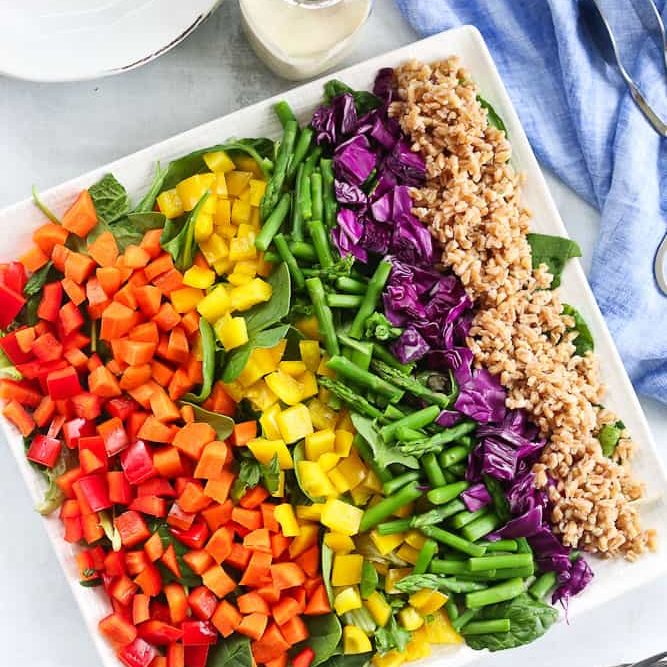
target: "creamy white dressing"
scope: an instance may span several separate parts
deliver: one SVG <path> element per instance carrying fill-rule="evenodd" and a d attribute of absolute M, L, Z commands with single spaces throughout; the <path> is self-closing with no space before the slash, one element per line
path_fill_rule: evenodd
<path fill-rule="evenodd" d="M 372 6 L 372 0 L 240 0 L 243 25 L 249 40 L 258 56 L 275 72 L 282 77 L 295 80 L 311 77 L 333 66 L 345 56 L 352 44 L 353 39 L 368 17 Z"/>

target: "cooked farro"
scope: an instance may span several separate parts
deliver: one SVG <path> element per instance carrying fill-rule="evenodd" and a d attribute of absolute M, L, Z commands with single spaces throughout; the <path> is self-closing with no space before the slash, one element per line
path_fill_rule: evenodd
<path fill-rule="evenodd" d="M 605 393 L 598 376 L 597 359 L 592 353 L 578 357 L 573 344 L 572 318 L 563 314 L 558 291 L 549 289 L 552 277 L 543 266 L 533 271 L 527 237 L 530 215 L 521 203 L 522 176 L 510 165 L 511 147 L 504 133 L 488 124 L 487 113 L 477 100 L 478 89 L 456 57 L 429 65 L 412 61 L 396 70 L 399 97 L 390 110 L 426 160 L 427 182 L 424 187 L 413 189 L 414 213 L 427 225 L 442 247 L 442 264 L 458 275 L 478 307 L 468 341 L 477 363 L 498 376 L 508 391 L 507 408 L 527 410 L 548 441 L 539 463 L 535 464 L 536 485 L 548 488 L 552 506 L 551 523 L 566 545 L 608 555 L 622 554 L 631 560 L 655 542 L 653 533 L 642 531 L 634 501 L 642 496 L 642 485 L 633 479 L 628 466 L 634 445 L 625 431 L 612 460 L 603 455 L 596 434 L 603 425 L 618 420 L 610 411 L 598 407 Z M 557 483 L 549 487 L 549 476 Z"/>

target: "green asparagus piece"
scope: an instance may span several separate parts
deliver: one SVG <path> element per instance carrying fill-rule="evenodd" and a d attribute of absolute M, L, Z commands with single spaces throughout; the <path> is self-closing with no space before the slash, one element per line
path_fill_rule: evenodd
<path fill-rule="evenodd" d="M 481 517 L 485 517 L 491 513 L 487 508 L 481 508 L 481 509 L 473 512 L 467 511 L 462 512 L 454 516 L 449 522 L 451 527 L 458 530 L 466 526 Z"/>
<path fill-rule="evenodd" d="M 450 532 L 434 526 L 424 526 L 420 529 L 425 535 L 438 541 L 455 550 L 460 551 L 474 557 L 479 557 L 483 556 L 485 552 L 485 548 L 473 543 Z"/>
<path fill-rule="evenodd" d="M 309 177 L 313 172 L 320 159 L 322 152 L 322 148 L 316 145 L 310 153 L 304 162 L 304 175 Z"/>
<path fill-rule="evenodd" d="M 445 479 L 436 457 L 434 453 L 427 453 L 421 457 L 421 464 L 423 469 L 430 484 L 434 487 L 440 487 L 445 485 L 446 483 Z"/>
<path fill-rule="evenodd" d="M 296 173 L 294 189 L 294 196 L 291 215 L 292 233 L 292 238 L 296 241 L 302 241 L 304 236 L 303 231 L 303 219 L 301 203 L 301 192 L 303 177 L 303 164 L 299 165 Z"/>
<path fill-rule="evenodd" d="M 320 169 L 322 176 L 324 215 L 323 221 L 326 227 L 330 229 L 334 227 L 337 209 L 337 204 L 334 189 L 334 176 L 331 159 L 326 159 L 322 158 L 320 161 Z"/>
<path fill-rule="evenodd" d="M 469 487 L 469 483 L 465 481 L 458 482 L 433 489 L 427 493 L 427 497 L 430 502 L 435 505 L 443 505 L 453 500 Z"/>
<path fill-rule="evenodd" d="M 440 393 L 434 392 L 416 379 L 399 371 L 382 361 L 378 360 L 373 362 L 373 368 L 378 374 L 387 379 L 400 386 L 408 392 L 420 398 L 429 403 L 437 405 L 442 408 L 446 408 L 451 404 L 452 400 L 450 396 Z M 466 427 L 468 430 L 462 427 L 462 436 L 474 429 L 476 425 L 472 422 L 472 427 Z M 466 425 L 470 422 L 462 422 Z"/>
<path fill-rule="evenodd" d="M 324 289 L 320 278 L 309 278 L 305 280 L 306 288 L 311 299 L 320 328 L 320 332 L 324 339 L 325 347 L 329 355 L 335 358 L 339 353 L 338 339 L 337 338 L 331 310 L 327 304 Z"/>
<path fill-rule="evenodd" d="M 385 483 L 383 486 L 383 492 L 385 496 L 389 496 L 396 492 L 409 483 L 418 480 L 420 476 L 420 473 L 415 471 L 411 471 L 402 474 Z"/>
<path fill-rule="evenodd" d="M 403 487 L 395 494 L 385 498 L 365 511 L 361 520 L 359 528 L 360 532 L 365 532 L 373 528 L 387 518 L 422 495 L 416 483 L 412 482 Z"/>
<path fill-rule="evenodd" d="M 499 633 L 506 633 L 510 631 L 511 626 L 511 622 L 509 618 L 504 618 L 502 619 L 497 619 L 478 621 L 472 621 L 468 623 L 461 628 L 461 633 L 465 636 Z"/>
<path fill-rule="evenodd" d="M 457 632 L 461 632 L 464 627 L 479 613 L 477 609 L 468 609 L 462 613 L 456 620 L 452 621 L 452 626 Z"/>
<path fill-rule="evenodd" d="M 349 335 L 353 338 L 361 338 L 363 334 L 366 320 L 375 310 L 379 299 L 391 272 L 391 263 L 386 260 L 382 260 L 379 264 L 369 282 L 367 290 L 362 303 L 349 329 Z"/>
<path fill-rule="evenodd" d="M 289 247 L 286 239 L 283 234 L 277 234 L 273 240 L 275 246 L 282 260 L 286 263 L 293 281 L 297 289 L 303 289 L 305 285 L 305 278 L 294 256 Z"/>
<path fill-rule="evenodd" d="M 298 205 L 300 209 L 300 215 L 303 221 L 311 220 L 312 216 L 312 209 L 311 186 L 310 177 L 305 172 L 305 167 L 301 177 L 301 182 L 299 190 L 299 198 Z"/>
<path fill-rule="evenodd" d="M 434 556 L 438 551 L 438 546 L 437 542 L 431 539 L 427 539 L 420 550 L 413 568 L 413 574 L 423 574 L 427 572 Z"/>
<path fill-rule="evenodd" d="M 402 373 L 407 374 L 411 372 L 414 366 L 413 364 L 403 364 L 396 359 L 387 349 L 377 342 L 373 342 L 373 352 L 375 359 L 383 362 L 390 367 L 398 370 Z"/>
<path fill-rule="evenodd" d="M 323 221 L 324 215 L 322 185 L 322 174 L 318 171 L 314 171 L 310 177 L 312 209 L 312 219 L 315 220 Z"/>
<path fill-rule="evenodd" d="M 411 520 L 411 526 L 414 528 L 420 528 L 441 523 L 445 519 L 465 509 L 465 505 L 462 500 L 456 499 L 442 506 L 421 514 L 413 516 Z"/>
<path fill-rule="evenodd" d="M 317 256 L 312 245 L 295 239 L 290 245 L 290 249 L 296 258 L 306 262 L 313 263 L 317 262 Z"/>
<path fill-rule="evenodd" d="M 362 299 L 362 295 L 350 294 L 329 293 L 327 296 L 327 302 L 330 307 L 335 308 L 358 308 Z"/>
<path fill-rule="evenodd" d="M 486 555 L 480 558 L 469 558 L 467 565 L 470 572 L 482 572 L 495 569 L 512 568 L 532 566 L 533 560 L 532 554 L 524 553 L 501 555 Z"/>
<path fill-rule="evenodd" d="M 461 534 L 467 539 L 474 542 L 487 535 L 494 530 L 502 525 L 502 520 L 494 513 L 487 513 L 471 521 L 461 529 Z M 494 546 L 491 547 L 487 546 L 487 550 L 500 550 L 492 543 L 486 543 Z"/>
<path fill-rule="evenodd" d="M 446 450 L 440 455 L 439 460 L 442 468 L 447 468 L 457 463 L 466 459 L 469 453 L 468 449 L 465 446 L 457 445 Z"/>
<path fill-rule="evenodd" d="M 387 522 L 380 523 L 377 527 L 377 530 L 380 535 L 387 535 L 407 532 L 411 527 L 411 520 L 406 518 L 407 519 L 399 519 Z M 391 481 L 386 483 L 387 484 L 391 482 Z"/>
<path fill-rule="evenodd" d="M 441 451 L 443 446 L 458 439 L 462 431 L 476 428 L 476 423 L 466 421 L 451 427 L 446 428 L 431 436 L 418 441 L 408 443 L 401 445 L 401 449 L 405 454 L 423 455 L 427 453 L 437 453 Z"/>
<path fill-rule="evenodd" d="M 344 378 L 375 393 L 385 397 L 391 402 L 399 402 L 403 395 L 403 391 L 369 372 L 359 368 L 349 360 L 335 353 L 327 363 L 327 366 Z M 339 342 L 336 339 L 336 348 Z M 310 279 L 305 282 L 308 284 Z"/>
<path fill-rule="evenodd" d="M 284 100 L 281 100 L 274 105 L 274 110 L 283 128 L 287 127 L 287 123 L 291 121 L 295 123 L 297 122 L 296 117 L 288 102 Z"/>
<path fill-rule="evenodd" d="M 525 591 L 526 586 L 524 580 L 520 578 L 514 578 L 481 591 L 470 592 L 466 596 L 466 604 L 469 608 L 474 609 L 513 599 Z"/>
<path fill-rule="evenodd" d="M 413 412 L 398 420 L 381 428 L 379 433 L 385 442 L 389 442 L 395 438 L 396 430 L 401 427 L 406 427 L 412 429 L 420 429 L 434 422 L 440 412 L 439 406 L 429 406 L 420 410 Z"/>
<path fill-rule="evenodd" d="M 266 221 L 276 205 L 281 195 L 282 188 L 285 180 L 289 160 L 292 154 L 298 128 L 296 121 L 289 120 L 285 125 L 282 141 L 281 141 L 275 165 L 274 171 L 267 185 L 260 207 L 260 211 L 262 220 Z"/>
<path fill-rule="evenodd" d="M 355 412 L 372 419 L 382 419 L 382 412 L 362 396 L 357 393 L 354 389 L 343 383 L 325 376 L 318 377 L 318 384 L 332 393 L 345 403 Z"/>
<path fill-rule="evenodd" d="M 487 547 L 487 552 L 503 551 L 504 552 L 513 552 L 517 551 L 517 544 L 516 540 L 508 539 L 501 539 L 493 542 L 489 541 L 481 542 L 479 543 Z"/>
<path fill-rule="evenodd" d="M 381 468 L 376 462 L 371 448 L 365 440 L 365 439 L 357 434 L 354 437 L 353 443 L 359 454 L 366 464 L 370 467 L 381 482 L 384 483 L 393 478 L 392 477 L 391 472 L 385 467 Z"/>
<path fill-rule="evenodd" d="M 291 183 L 310 148 L 313 135 L 313 130 L 309 127 L 305 127 L 300 133 L 293 152 L 287 171 L 287 179 Z"/>
<path fill-rule="evenodd" d="M 557 574 L 554 572 L 545 572 L 544 574 L 540 575 L 530 587 L 528 591 L 531 596 L 537 600 L 541 600 L 553 589 L 557 582 Z"/>
<path fill-rule="evenodd" d="M 337 277 L 335 284 L 336 288 L 344 292 L 361 295 L 365 294 L 367 287 L 367 283 L 345 276 Z"/>
<path fill-rule="evenodd" d="M 334 260 L 329 241 L 329 236 L 327 231 L 324 227 L 321 219 L 313 219 L 306 223 L 316 253 L 321 267 L 326 268 L 333 266 Z"/>
<path fill-rule="evenodd" d="M 289 212 L 291 200 L 291 193 L 284 193 L 281 197 L 277 205 L 272 211 L 268 218 L 266 218 L 260 231 L 255 240 L 255 246 L 262 251 L 266 251 L 271 243 L 274 237 L 279 231 L 283 223 Z"/>

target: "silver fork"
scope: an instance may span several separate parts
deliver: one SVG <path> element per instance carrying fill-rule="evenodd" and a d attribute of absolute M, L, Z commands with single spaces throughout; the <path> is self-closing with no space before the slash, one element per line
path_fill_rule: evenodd
<path fill-rule="evenodd" d="M 608 64 L 617 67 L 630 92 L 635 103 L 655 130 L 663 137 L 667 137 L 667 125 L 654 111 L 641 92 L 638 86 L 631 77 L 622 62 L 616 40 L 609 23 L 603 14 L 596 0 L 579 0 L 580 17 L 586 26 L 595 45 L 601 55 Z"/>
<path fill-rule="evenodd" d="M 667 657 L 667 652 L 662 652 L 641 661 L 634 663 L 625 663 L 614 667 L 662 667 L 667 665 L 667 661 L 664 661 L 663 658 Z"/>

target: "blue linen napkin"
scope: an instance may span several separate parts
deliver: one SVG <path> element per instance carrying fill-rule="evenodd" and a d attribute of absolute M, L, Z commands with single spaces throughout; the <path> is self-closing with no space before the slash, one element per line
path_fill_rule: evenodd
<path fill-rule="evenodd" d="M 634 104 L 617 72 L 603 62 L 577 18 L 577 0 L 396 0 L 401 11 L 416 30 L 425 36 L 463 24 L 473 24 L 481 31 L 489 47 L 538 159 L 601 212 L 601 229 L 593 257 L 590 283 L 636 389 L 667 403 L 667 301 L 655 284 L 652 268 L 655 251 L 667 227 L 667 142 L 654 132 Z M 667 78 L 657 46 L 647 35 L 628 0 L 604 0 L 603 7 L 621 43 L 624 62 L 647 97 L 663 118 L 667 118 Z M 667 18 L 667 0 L 657 0 L 662 16 Z"/>

